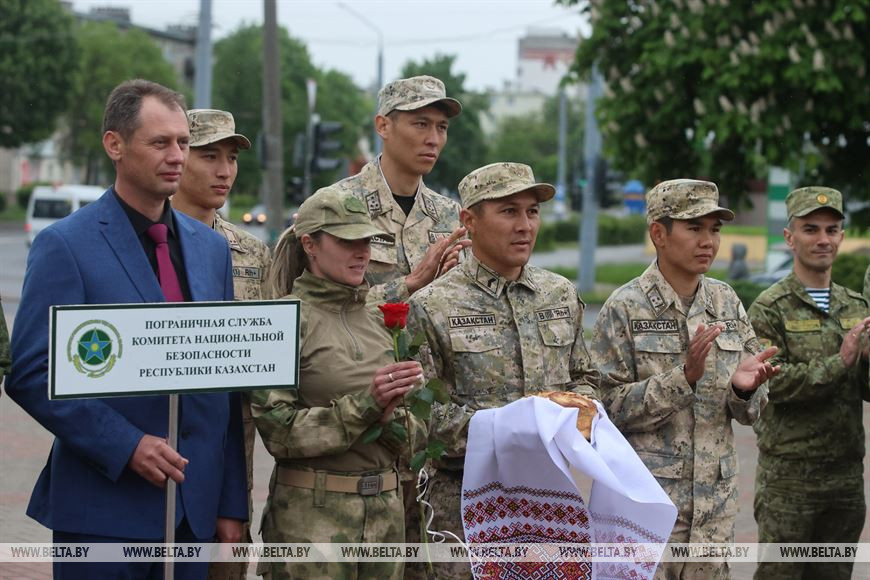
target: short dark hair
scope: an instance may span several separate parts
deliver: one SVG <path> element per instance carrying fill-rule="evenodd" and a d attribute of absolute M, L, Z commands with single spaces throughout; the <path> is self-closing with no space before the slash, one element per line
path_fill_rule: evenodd
<path fill-rule="evenodd" d="M 186 109 L 186 104 L 184 96 L 177 92 L 157 83 L 142 79 L 127 80 L 114 88 L 108 98 L 103 117 L 102 132 L 113 131 L 119 133 L 124 140 L 128 140 L 140 125 L 139 115 L 143 99 L 150 96 L 156 98 L 168 108 L 178 107 L 183 113 Z"/>
<path fill-rule="evenodd" d="M 674 220 L 668 216 L 664 216 L 654 221 L 661 224 L 665 227 L 668 234 L 672 233 Z"/>

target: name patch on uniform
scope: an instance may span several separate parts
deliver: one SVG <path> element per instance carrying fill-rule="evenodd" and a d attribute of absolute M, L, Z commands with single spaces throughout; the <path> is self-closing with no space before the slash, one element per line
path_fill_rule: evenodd
<path fill-rule="evenodd" d="M 819 320 L 785 320 L 785 327 L 786 331 L 795 332 L 807 332 L 818 331 L 822 328 Z"/>
<path fill-rule="evenodd" d="M 632 334 L 645 333 L 678 333 L 678 324 L 676 320 L 672 319 L 664 319 L 660 320 L 631 320 Z"/>
<path fill-rule="evenodd" d="M 739 327 L 737 319 L 725 319 L 723 320 L 719 320 L 714 322 L 713 324 L 720 324 L 725 326 L 724 332 L 736 332 Z"/>
<path fill-rule="evenodd" d="M 535 311 L 535 315 L 538 322 L 542 322 L 559 319 L 570 319 L 570 309 L 567 307 L 555 307 L 557 308 L 544 309 Z"/>
<path fill-rule="evenodd" d="M 390 246 L 395 246 L 395 241 L 383 236 L 375 235 L 370 238 L 370 243 L 375 244 Z"/>
<path fill-rule="evenodd" d="M 451 232 L 445 232 L 435 231 L 429 230 L 428 233 L 429 243 L 432 244 L 436 243 L 439 240 L 447 238 L 451 235 Z"/>
<path fill-rule="evenodd" d="M 369 212 L 372 216 L 376 215 L 380 213 L 382 208 L 379 195 L 377 191 L 367 194 L 365 197 L 366 204 Z"/>
<path fill-rule="evenodd" d="M 840 321 L 842 328 L 847 330 L 852 328 L 862 321 L 862 319 L 858 317 L 853 317 L 851 318 L 841 318 Z"/>
<path fill-rule="evenodd" d="M 261 279 L 261 267 L 248 267 L 244 266 L 240 267 L 232 266 L 232 273 L 234 278 L 258 279 L 257 280 Z"/>
<path fill-rule="evenodd" d="M 475 327 L 484 326 L 496 326 L 496 319 L 494 314 L 482 314 L 480 315 L 454 316 L 448 317 L 449 328 Z"/>

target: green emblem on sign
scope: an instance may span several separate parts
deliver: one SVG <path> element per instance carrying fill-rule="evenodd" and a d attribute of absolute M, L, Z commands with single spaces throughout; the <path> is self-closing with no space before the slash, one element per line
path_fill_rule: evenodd
<path fill-rule="evenodd" d="M 67 351 L 68 359 L 78 371 L 90 378 L 97 378 L 103 376 L 112 369 L 122 353 L 122 343 L 121 338 L 116 328 L 105 320 L 89 320 L 79 325 L 73 332 L 68 340 Z"/>

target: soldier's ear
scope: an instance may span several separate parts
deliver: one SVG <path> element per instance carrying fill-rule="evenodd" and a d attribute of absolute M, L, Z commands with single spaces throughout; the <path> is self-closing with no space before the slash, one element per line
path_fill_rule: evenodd
<path fill-rule="evenodd" d="M 666 227 L 659 222 L 652 222 L 649 226 L 648 230 L 650 238 L 656 248 L 660 247 L 664 245 L 665 240 L 667 233 Z"/>
<path fill-rule="evenodd" d="M 386 138 L 387 131 L 387 127 L 390 121 L 386 116 L 382 115 L 377 115 L 375 118 L 375 127 L 378 134 L 382 139 Z"/>
<path fill-rule="evenodd" d="M 476 226 L 476 214 L 468 209 L 462 209 L 460 212 L 460 222 L 466 229 L 470 237 L 474 234 L 474 230 Z"/>

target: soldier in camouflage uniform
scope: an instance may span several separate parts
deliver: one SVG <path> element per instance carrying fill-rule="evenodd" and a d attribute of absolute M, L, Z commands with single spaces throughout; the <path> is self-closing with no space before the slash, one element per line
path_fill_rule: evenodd
<path fill-rule="evenodd" d="M 597 381 L 584 343 L 582 322 L 584 306 L 573 284 L 562 276 L 527 265 L 540 225 L 539 204 L 552 198 L 556 190 L 550 185 L 536 183 L 530 167 L 516 163 L 498 163 L 479 168 L 464 178 L 458 187 L 462 201 L 462 219 L 472 238 L 472 255 L 456 268 L 412 296 L 409 328 L 424 331 L 427 342 L 422 355 L 426 376 L 444 379 L 451 399 L 447 405 L 435 405 L 430 425 L 432 438 L 446 443 L 446 455 L 436 463 L 437 472 L 431 482 L 429 501 L 435 510 L 431 530 L 447 530 L 462 539 L 463 529 L 460 513 L 460 498 L 469 421 L 477 410 L 499 407 L 533 393 L 546 390 L 574 391 L 594 398 Z M 435 565 L 436 578 L 468 578 L 471 574 L 469 564 L 439 563 Z"/>
<path fill-rule="evenodd" d="M 755 499 L 755 516 L 761 543 L 857 543 L 864 524 L 865 506 L 863 473 L 864 441 L 862 398 L 869 401 L 866 349 L 870 310 L 868 298 L 831 281 L 832 265 L 843 237 L 842 197 L 839 191 L 823 187 L 804 187 L 791 192 L 786 199 L 789 222 L 783 234 L 795 257 L 793 272 L 763 292 L 749 308 L 749 317 L 761 342 L 778 346 L 782 372 L 769 383 L 769 403 L 755 425 L 759 449 Z M 769 579 L 804 578 L 850 579 L 852 562 L 766 562 L 759 565 L 755 578 Z"/>
<path fill-rule="evenodd" d="M 288 230 L 277 244 L 271 277 L 279 288 L 301 301 L 300 323 L 299 388 L 253 391 L 252 408 L 257 429 L 276 463 L 270 483 L 269 499 L 263 513 L 262 532 L 264 543 L 352 542 L 399 543 L 404 541 L 404 511 L 397 473 L 397 458 L 409 450 L 388 428 L 369 443 L 364 436 L 371 427 L 396 419 L 404 424 L 405 410 L 397 407 L 405 393 L 422 379 L 422 368 L 416 361 L 393 362 L 392 338 L 377 307 L 367 303 L 368 286 L 364 278 L 370 252 L 370 237 L 390 235 L 373 224 L 363 203 L 353 195 L 333 187 L 320 190 L 301 205 L 294 230 Z M 403 576 L 401 561 L 343 563 L 326 561 L 307 563 L 261 562 L 257 570 L 267 578 L 343 579 L 374 578 L 397 580 Z M 411 439 L 417 447 L 425 446 L 426 430 L 423 422 L 411 415 Z"/>
<path fill-rule="evenodd" d="M 389 83 L 379 91 L 375 125 L 383 141 L 383 151 L 379 158 L 365 165 L 360 173 L 338 182 L 336 186 L 357 196 L 367 207 L 374 223 L 393 237 L 373 237 L 371 259 L 366 278 L 372 286 L 367 299 L 374 304 L 406 301 L 411 294 L 451 268 L 458 262 L 458 253 L 471 242 L 460 239 L 466 234 L 459 221 L 459 204 L 425 186 L 422 178 L 432 170 L 446 141 L 450 119 L 461 113 L 460 101 L 447 97 L 443 82 L 431 76 L 418 76 Z M 414 499 L 416 478 L 403 463 L 402 468 L 407 512 L 406 527 L 409 542 L 419 542 L 420 515 L 418 505 Z M 421 573 L 422 567 L 413 563 L 407 568 L 410 576 Z"/>
<path fill-rule="evenodd" d="M 383 151 L 380 157 L 364 166 L 360 173 L 338 182 L 337 187 L 353 193 L 366 205 L 374 223 L 394 237 L 376 237 L 372 239 L 372 256 L 366 278 L 372 286 L 368 299 L 374 303 L 406 301 L 411 294 L 457 263 L 459 251 L 470 243 L 466 240 L 453 246 L 466 233 L 460 229 L 458 203 L 427 188 L 421 178 L 430 172 L 447 140 L 449 120 L 461 113 L 461 106 L 458 100 L 447 97 L 443 82 L 431 76 L 419 76 L 390 82 L 381 89 L 375 125 L 383 141 Z"/>
<path fill-rule="evenodd" d="M 171 200 L 174 208 L 195 218 L 212 227 L 227 239 L 231 252 L 235 300 L 262 300 L 268 297 L 264 291 L 266 276 L 270 261 L 270 254 L 267 246 L 260 240 L 220 217 L 216 210 L 223 206 L 237 175 L 237 157 L 240 149 L 250 149 L 251 143 L 246 137 L 235 132 L 234 120 L 230 112 L 208 109 L 196 109 L 187 112 L 190 129 L 190 151 L 178 190 Z M 252 513 L 253 457 L 255 429 L 251 415 L 249 397 L 244 393 L 241 397 L 245 444 L 248 489 L 249 521 Z M 209 566 L 209 578 L 213 580 L 232 579 L 245 579 L 247 571 L 247 563 L 215 562 Z M 249 522 L 245 527 L 242 541 L 251 542 Z"/>
<path fill-rule="evenodd" d="M 732 211 L 718 206 L 718 189 L 714 183 L 682 179 L 662 182 L 647 193 L 647 220 L 658 257 L 644 273 L 612 293 L 597 317 L 590 353 L 601 374 L 599 391 L 613 421 L 678 508 L 678 518 L 669 542 L 732 542 L 738 497 L 737 488 L 738 463 L 730 420 L 752 425 L 767 401 L 765 381 L 776 370 L 766 361 L 776 349 L 762 352 L 740 300 L 728 284 L 704 277 L 718 252 L 721 221 L 734 219 Z M 662 562 L 655 578 L 728 578 L 728 564 Z"/>

